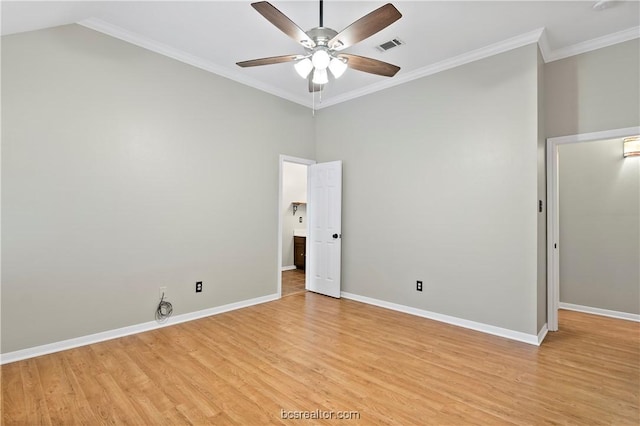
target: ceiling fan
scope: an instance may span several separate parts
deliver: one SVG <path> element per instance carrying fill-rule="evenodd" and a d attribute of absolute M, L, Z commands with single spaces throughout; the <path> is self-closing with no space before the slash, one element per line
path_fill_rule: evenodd
<path fill-rule="evenodd" d="M 400 13 L 393 5 L 389 3 L 360 18 L 339 33 L 331 28 L 323 26 L 323 1 L 320 0 L 319 26 L 305 32 L 285 15 L 267 1 L 254 2 L 250 5 L 270 22 L 291 38 L 300 44 L 305 50 L 305 54 L 294 54 L 250 60 L 236 63 L 241 67 L 249 67 L 289 62 L 295 62 L 294 66 L 297 73 L 303 78 L 308 79 L 310 92 L 320 91 L 329 80 L 328 69 L 334 78 L 338 78 L 349 68 L 377 75 L 392 77 L 399 71 L 400 67 L 375 59 L 341 52 L 343 50 L 375 34 L 393 23 L 402 17 Z"/>

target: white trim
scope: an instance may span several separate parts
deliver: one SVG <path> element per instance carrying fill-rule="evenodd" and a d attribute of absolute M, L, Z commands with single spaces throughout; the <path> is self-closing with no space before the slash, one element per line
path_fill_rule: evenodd
<path fill-rule="evenodd" d="M 546 322 L 538 334 L 537 338 L 538 340 L 538 345 L 539 347 L 548 333 L 548 330 L 549 332 Z"/>
<path fill-rule="evenodd" d="M 640 314 L 635 314 L 610 310 L 586 306 L 560 302 L 558 307 L 561 309 L 574 311 L 608 317 L 636 322 L 640 322 Z"/>
<path fill-rule="evenodd" d="M 310 108 L 314 108 L 312 99 L 303 95 L 297 96 L 219 65 L 183 51 L 158 42 L 117 26 L 96 18 L 90 18 L 77 22 L 82 26 L 108 35 L 185 63 L 222 76 L 238 82 Z M 320 109 L 427 76 L 482 59 L 533 43 L 537 43 L 545 28 L 541 28 L 536 30 L 501 41 L 413 71 L 409 73 L 400 75 L 360 89 L 348 92 L 315 105 L 316 110 Z"/>
<path fill-rule="evenodd" d="M 283 243 L 282 238 L 282 233 L 283 225 L 282 220 L 284 212 L 282 204 L 283 196 L 282 192 L 283 186 L 283 163 L 286 162 L 308 165 L 316 164 L 315 160 L 306 159 L 302 158 L 284 155 L 280 154 L 279 159 L 278 195 L 278 224 L 277 243 L 278 247 L 277 260 L 277 297 L 282 298 L 282 277 L 281 270 L 285 270 L 282 266 L 282 247 Z M 310 268 L 306 267 L 305 270 L 305 282 L 309 282 L 308 272 Z M 308 220 L 307 223 L 307 236 L 309 231 L 308 228 Z M 309 239 L 307 239 L 307 251 L 308 249 Z"/>
<path fill-rule="evenodd" d="M 540 335 L 529 334 L 481 323 L 460 318 L 442 314 L 385 301 L 346 292 L 340 292 L 343 298 L 352 300 L 392 310 L 409 314 L 465 328 L 493 335 L 510 339 L 538 346 L 541 342 Z"/>
<path fill-rule="evenodd" d="M 538 45 L 544 62 L 547 63 L 550 55 L 552 53 L 548 39 L 547 34 L 546 27 L 542 32 L 538 41 Z"/>
<path fill-rule="evenodd" d="M 298 269 L 297 268 L 295 265 L 290 265 L 288 266 L 283 266 L 281 269 L 281 271 L 286 271 Z"/>
<path fill-rule="evenodd" d="M 171 317 L 164 323 L 160 323 L 152 321 L 93 334 L 52 343 L 16 351 L 0 354 L 0 365 L 70 349 L 130 335 L 157 329 L 218 314 L 276 300 L 279 298 L 277 294 L 269 295 L 232 303 L 212 308 L 178 315 Z"/>
<path fill-rule="evenodd" d="M 559 191 L 558 170 L 559 166 L 558 159 L 558 149 L 559 145 L 619 138 L 640 134 L 640 127 L 630 127 L 626 128 L 557 137 L 547 139 L 547 214 L 547 322 L 549 331 L 558 331 L 557 311 L 559 307 L 559 247 L 560 243 L 559 234 Z"/>
<path fill-rule="evenodd" d="M 351 91 L 335 97 L 316 105 L 316 109 L 320 109 L 350 100 L 385 89 L 409 82 L 418 79 L 486 58 L 537 42 L 540 38 L 545 28 L 541 28 L 536 30 L 517 36 L 450 58 L 404 74 L 401 73 L 391 79 L 387 79 L 375 84 L 369 85 L 360 89 Z"/>
<path fill-rule="evenodd" d="M 626 137 L 632 135 L 636 135 L 640 131 L 640 127 L 629 127 L 627 128 L 615 129 L 603 131 L 588 133 L 549 138 L 548 141 L 553 141 L 553 143 L 558 145 L 562 144 L 577 143 Z"/>
<path fill-rule="evenodd" d="M 459 55 L 395 77 L 345 93 L 315 105 L 315 109 L 320 109 L 340 103 L 437 73 L 537 42 L 543 58 L 546 63 L 620 43 L 640 37 L 640 27 L 636 26 L 625 30 L 551 51 L 544 27 L 486 46 Z M 82 26 L 102 33 L 185 63 L 301 105 L 314 109 L 313 99 L 304 94 L 296 95 L 225 67 L 178 49 L 169 46 L 107 22 L 96 18 L 90 18 L 77 22 Z"/>
<path fill-rule="evenodd" d="M 297 96 L 230 69 L 219 65 L 191 54 L 145 37 L 130 31 L 96 18 L 90 18 L 78 22 L 78 24 L 85 27 L 108 35 L 165 56 L 238 82 L 279 97 L 310 108 L 313 106 L 308 96 L 303 95 Z"/>
<path fill-rule="evenodd" d="M 557 143 L 552 139 L 548 139 L 546 148 L 547 162 L 547 175 L 546 179 L 547 187 L 547 324 L 549 331 L 558 331 L 558 320 L 557 316 L 559 296 L 559 286 L 555 283 L 559 283 L 559 266 L 557 262 L 556 250 L 559 239 L 557 230 L 559 226 L 559 214 L 557 210 L 559 205 L 558 194 L 557 170 L 558 166 Z"/>
<path fill-rule="evenodd" d="M 640 26 L 636 26 L 614 33 L 558 49 L 551 51 L 546 54 L 542 53 L 544 58 L 547 63 L 584 53 L 599 49 L 635 39 L 640 38 Z"/>

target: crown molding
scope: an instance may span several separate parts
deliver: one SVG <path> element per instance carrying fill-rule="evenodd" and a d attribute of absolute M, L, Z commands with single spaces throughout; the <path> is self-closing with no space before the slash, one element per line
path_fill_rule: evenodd
<path fill-rule="evenodd" d="M 614 33 L 586 41 L 562 48 L 551 51 L 547 49 L 547 53 L 543 49 L 543 57 L 547 63 L 584 53 L 610 46 L 627 41 L 640 38 L 640 26 L 636 26 Z"/>
<path fill-rule="evenodd" d="M 391 79 L 367 86 L 361 89 L 351 91 L 335 97 L 316 105 L 316 109 L 320 109 L 350 100 L 385 89 L 399 85 L 447 70 L 476 61 L 515 49 L 523 46 L 538 42 L 544 31 L 544 27 L 533 31 L 510 38 L 436 63 L 395 77 Z"/>
<path fill-rule="evenodd" d="M 311 108 L 311 103 L 307 97 L 300 96 L 296 96 L 260 81 L 235 72 L 219 65 L 183 51 L 155 41 L 96 18 L 90 18 L 77 22 L 77 24 L 157 53 L 204 70 L 257 89 L 301 105 Z"/>
<path fill-rule="evenodd" d="M 427 66 L 389 79 L 318 102 L 303 95 L 298 96 L 232 70 L 183 51 L 155 41 L 96 18 L 90 18 L 77 23 L 80 25 L 196 67 L 309 108 L 318 110 L 376 92 L 499 54 L 537 42 L 545 64 L 551 62 L 635 39 L 640 38 L 640 26 L 633 27 L 611 34 L 555 50 L 551 50 L 545 28 L 540 28 Z"/>
<path fill-rule="evenodd" d="M 544 28 L 538 41 L 538 46 L 544 62 L 546 63 L 549 62 L 549 57 L 551 53 L 551 50 L 550 45 L 548 39 L 547 32 L 546 28 Z"/>

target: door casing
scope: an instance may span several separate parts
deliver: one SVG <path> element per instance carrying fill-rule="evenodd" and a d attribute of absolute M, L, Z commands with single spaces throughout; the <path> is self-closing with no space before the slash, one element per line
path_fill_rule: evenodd
<path fill-rule="evenodd" d="M 640 127 L 629 127 L 604 131 L 557 137 L 547 139 L 547 205 L 548 209 L 547 222 L 547 326 L 549 331 L 558 331 L 559 291 L 559 248 L 560 244 L 559 237 L 559 185 L 558 176 L 559 168 L 558 149 L 560 145 L 626 137 L 640 134 Z M 622 157 L 622 144 L 619 153 Z"/>
<path fill-rule="evenodd" d="M 282 204 L 283 200 L 283 168 L 284 162 L 287 162 L 306 165 L 309 166 L 317 163 L 315 160 L 306 159 L 302 158 L 284 155 L 279 155 L 279 173 L 278 196 L 278 244 L 277 267 L 277 292 L 278 298 L 282 297 L 282 252 L 283 242 L 282 238 L 283 220 L 283 213 L 284 213 Z M 305 269 L 305 281 L 308 282 L 308 274 L 309 268 L 307 263 L 307 267 Z M 309 246 L 309 241 L 307 238 L 306 251 L 308 254 Z M 309 231 L 307 222 L 307 236 Z M 311 260 L 307 258 L 307 262 Z"/>

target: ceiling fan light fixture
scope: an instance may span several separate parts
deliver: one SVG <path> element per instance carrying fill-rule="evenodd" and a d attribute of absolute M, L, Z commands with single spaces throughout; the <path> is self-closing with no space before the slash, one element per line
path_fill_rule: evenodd
<path fill-rule="evenodd" d="M 329 65 L 331 58 L 328 52 L 324 49 L 317 49 L 313 54 L 311 58 L 312 63 L 314 67 L 318 70 L 325 70 Z"/>
<path fill-rule="evenodd" d="M 328 77 L 326 69 L 320 69 L 316 68 L 314 71 L 312 81 L 315 85 L 316 84 L 320 85 L 328 83 Z"/>
<path fill-rule="evenodd" d="M 304 79 L 306 79 L 310 73 L 312 71 L 313 67 L 312 61 L 308 58 L 303 58 L 303 59 L 299 61 L 294 64 L 294 67 L 297 73 Z"/>
<path fill-rule="evenodd" d="M 329 69 L 333 75 L 336 79 L 343 75 L 347 68 L 347 65 L 346 60 L 340 59 L 342 58 L 333 57 L 335 58 L 332 58 L 329 64 Z"/>
<path fill-rule="evenodd" d="M 252 7 L 269 22 L 305 49 L 305 54 L 290 54 L 238 62 L 235 64 L 243 68 L 284 63 L 293 63 L 296 73 L 308 80 L 309 93 L 320 92 L 328 82 L 330 73 L 332 79 L 341 77 L 347 67 L 370 74 L 387 77 L 392 77 L 399 71 L 400 67 L 372 58 L 338 52 L 348 48 L 378 33 L 401 18 L 403 16 L 390 2 L 363 16 L 339 32 L 323 25 L 323 0 L 319 0 L 320 8 L 320 25 L 305 32 L 289 18 L 269 2 L 264 0 L 251 3 Z M 603 2 L 615 0 L 598 0 Z"/>

